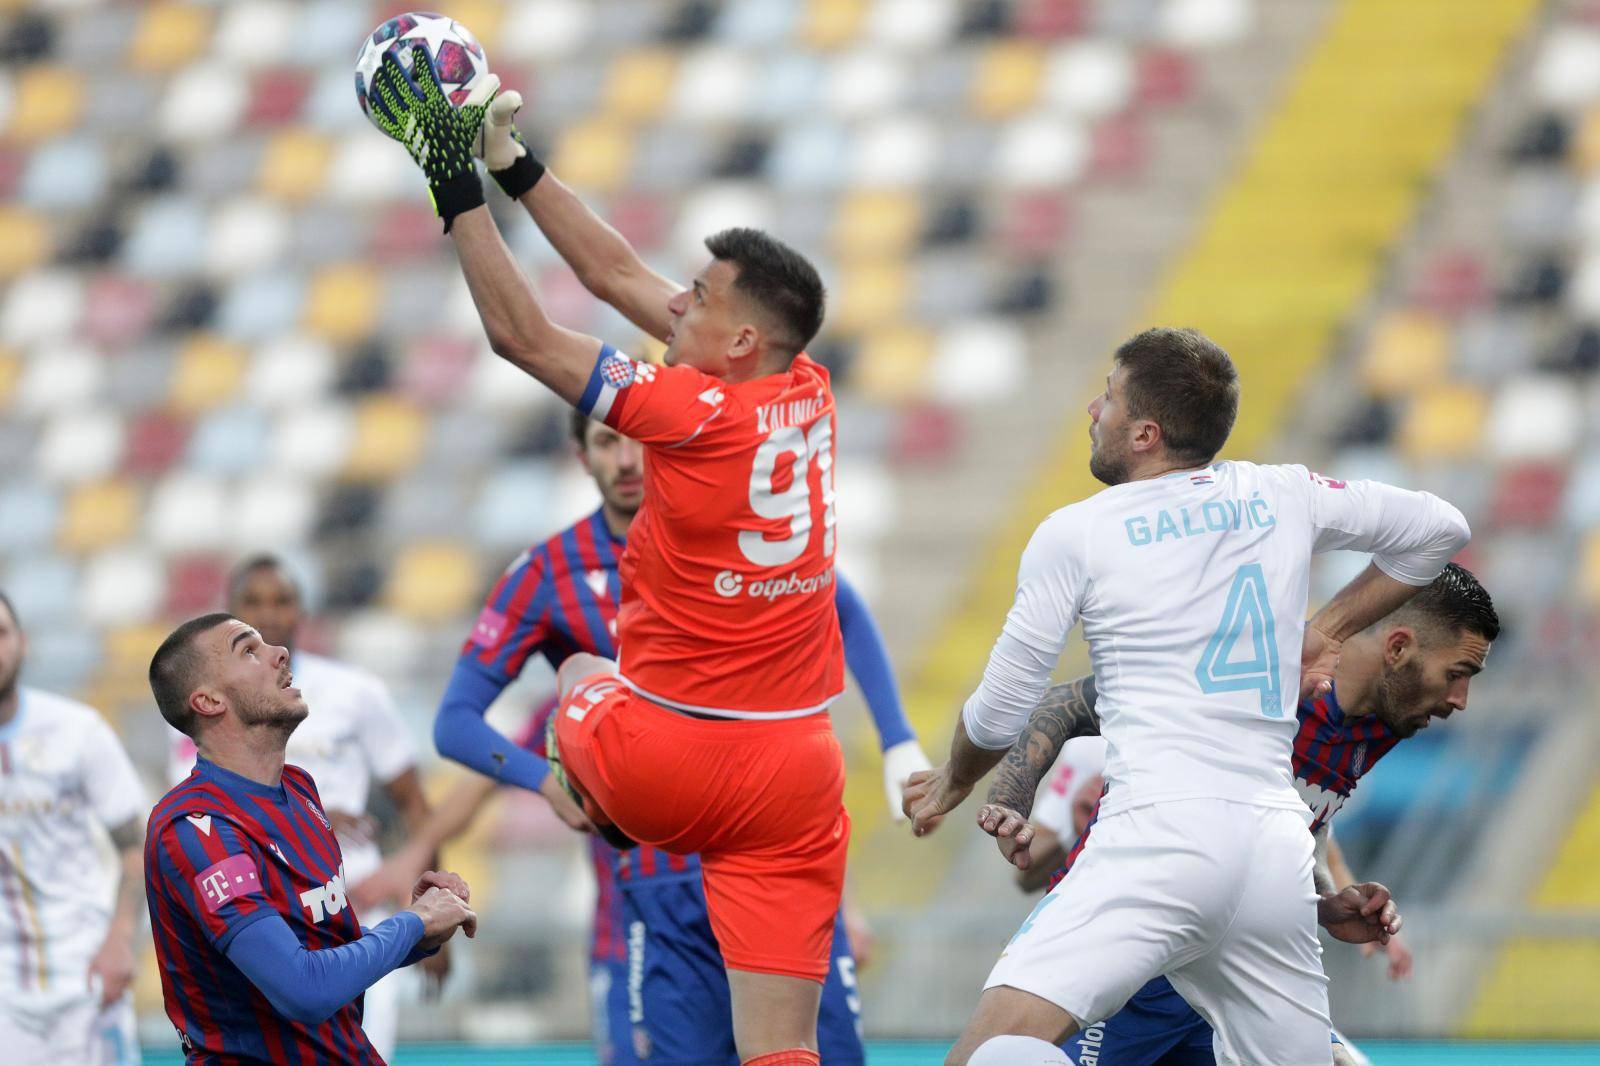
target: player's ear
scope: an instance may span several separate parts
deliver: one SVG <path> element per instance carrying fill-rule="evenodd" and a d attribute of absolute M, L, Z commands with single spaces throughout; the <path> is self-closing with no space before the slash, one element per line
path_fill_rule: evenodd
<path fill-rule="evenodd" d="M 226 712 L 229 705 L 226 698 L 219 689 L 209 686 L 201 686 L 189 695 L 188 705 L 198 719 L 211 720 L 220 719 Z"/>
<path fill-rule="evenodd" d="M 1417 650 L 1418 645 L 1414 631 L 1407 626 L 1396 626 L 1387 632 L 1384 639 L 1384 656 L 1386 664 L 1393 668 L 1404 665 Z"/>
<path fill-rule="evenodd" d="M 746 322 L 740 325 L 735 332 L 729 347 L 728 354 L 730 361 L 745 359 L 757 354 L 762 345 L 762 337 L 760 331 L 754 324 Z"/>
<path fill-rule="evenodd" d="M 1152 451 L 1163 442 L 1163 435 L 1159 424 L 1151 420 L 1146 419 L 1137 421 L 1134 429 L 1133 446 L 1136 451 Z"/>

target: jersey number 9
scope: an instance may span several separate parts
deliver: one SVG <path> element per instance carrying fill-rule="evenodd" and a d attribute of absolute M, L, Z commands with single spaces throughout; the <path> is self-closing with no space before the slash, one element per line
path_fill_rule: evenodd
<path fill-rule="evenodd" d="M 812 463 L 816 463 L 823 508 L 824 535 L 822 549 L 825 560 L 833 559 L 835 544 L 835 500 L 830 418 L 817 419 L 808 429 L 793 425 L 774 428 L 757 449 L 748 486 L 751 511 L 761 518 L 786 521 L 787 532 L 781 539 L 771 540 L 759 530 L 742 530 L 738 537 L 739 548 L 748 561 L 760 567 L 782 567 L 800 558 L 809 540 L 812 524 L 812 505 L 809 474 Z M 781 492 L 772 487 L 780 458 L 792 454 L 791 480 Z"/>

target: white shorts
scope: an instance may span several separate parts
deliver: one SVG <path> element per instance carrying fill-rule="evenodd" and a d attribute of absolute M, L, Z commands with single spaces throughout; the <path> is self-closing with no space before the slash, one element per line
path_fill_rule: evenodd
<path fill-rule="evenodd" d="M 130 993 L 107 1007 L 101 1007 L 98 994 L 56 1002 L 43 1009 L 29 1009 L 16 1003 L 0 1004 L 0 1056 L 8 1066 L 59 1066 L 64 1063 L 86 1066 L 138 1066 L 140 1055 L 132 997 Z"/>
<path fill-rule="evenodd" d="M 1216 1061 L 1224 1065 L 1327 1066 L 1331 1062 L 1327 986 L 1322 967 L 1312 875 L 1312 842 L 1304 812 L 1203 799 L 1159 803 L 1118 813 L 1097 822 L 1069 875 L 1034 909 L 1000 957 L 985 985 L 1013 987 L 1055 1003 L 1081 1022 L 1113 1016 L 1140 987 L 1162 973 L 1214 1029 Z"/>

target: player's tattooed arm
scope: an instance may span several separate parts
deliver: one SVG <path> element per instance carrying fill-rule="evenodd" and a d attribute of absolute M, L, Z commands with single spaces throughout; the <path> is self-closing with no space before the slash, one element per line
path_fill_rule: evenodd
<path fill-rule="evenodd" d="M 1330 860 L 1330 849 L 1332 842 L 1331 826 L 1324 824 L 1313 833 L 1314 847 L 1314 861 L 1313 872 L 1314 888 L 1319 895 L 1328 895 L 1339 891 L 1332 870 Z"/>
<path fill-rule="evenodd" d="M 1100 721 L 1095 709 L 1097 690 L 1093 675 L 1087 675 L 1074 681 L 1051 686 L 1034 709 L 1022 734 L 1008 752 L 996 770 L 987 798 L 987 804 L 1006 807 L 1026 817 L 1031 812 L 1038 786 L 1054 763 L 1066 741 L 1075 737 L 1100 735 Z"/>

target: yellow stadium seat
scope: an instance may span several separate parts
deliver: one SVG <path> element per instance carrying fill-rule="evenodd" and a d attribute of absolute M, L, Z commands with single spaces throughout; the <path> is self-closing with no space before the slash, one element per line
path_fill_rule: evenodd
<path fill-rule="evenodd" d="M 623 126 L 611 121 L 598 119 L 576 124 L 566 129 L 558 140 L 551 167 L 572 185 L 586 190 L 609 191 L 617 188 L 625 178 L 632 158 L 633 146 L 632 138 Z"/>
<path fill-rule="evenodd" d="M 66 67 L 51 65 L 38 65 L 24 68 L 16 78 L 10 123 L 5 132 L 8 139 L 23 142 L 32 142 L 48 138 L 68 130 L 78 122 L 82 110 L 84 94 L 84 80 L 81 74 Z"/>
<path fill-rule="evenodd" d="M 1025 41 L 1008 41 L 990 46 L 981 55 L 972 89 L 972 108 L 978 115 L 990 118 L 1008 117 L 1026 109 L 1038 100 L 1046 64 L 1043 50 L 1036 44 Z"/>
<path fill-rule="evenodd" d="M 0 279 L 12 278 L 40 264 L 51 254 L 53 242 L 49 225 L 44 219 L 18 208 L 0 206 L 0 232 L 5 234 L 4 240 L 0 240 Z"/>
<path fill-rule="evenodd" d="M 921 201 L 917 196 L 898 191 L 877 191 L 852 194 L 842 203 L 836 215 L 833 230 L 833 246 L 838 256 L 845 259 L 876 255 L 897 255 L 906 252 L 916 239 L 922 223 Z"/>
<path fill-rule="evenodd" d="M 1416 460 L 1470 457 L 1479 451 L 1488 402 L 1480 390 L 1464 384 L 1445 384 L 1416 396 L 1406 414 L 1399 433 L 1399 444 L 1409 457 Z"/>
<path fill-rule="evenodd" d="M 259 173 L 259 185 L 263 193 L 289 202 L 303 202 L 321 191 L 325 172 L 331 157 L 331 149 L 326 139 L 307 130 L 291 129 L 279 133 L 270 140 L 265 149 Z"/>
<path fill-rule="evenodd" d="M 246 354 L 240 347 L 210 335 L 200 335 L 188 342 L 180 352 L 170 388 L 169 401 L 174 408 L 188 414 L 203 413 L 221 405 L 231 397 L 239 387 L 246 369 Z"/>
<path fill-rule="evenodd" d="M 866 6 L 863 0 L 810 0 L 801 24 L 800 37 L 805 45 L 818 49 L 831 49 L 849 45 L 860 33 Z"/>
<path fill-rule="evenodd" d="M 855 361 L 852 378 L 853 385 L 862 395 L 881 402 L 897 403 L 922 395 L 926 369 L 933 350 L 932 337 L 927 329 L 906 325 L 893 325 L 871 333 L 864 338 Z"/>
<path fill-rule="evenodd" d="M 633 122 L 649 121 L 660 115 L 670 98 L 677 62 L 673 53 L 663 49 L 642 49 L 621 54 L 611 65 L 607 79 L 605 114 L 619 120 Z"/>
<path fill-rule="evenodd" d="M 1600 606 L 1600 529 L 1592 529 L 1587 533 L 1582 548 L 1579 587 L 1583 598 L 1591 605 Z"/>
<path fill-rule="evenodd" d="M 104 670 L 108 674 L 115 675 L 132 673 L 143 679 L 148 669 L 150 658 L 168 634 L 170 628 L 160 622 L 149 622 L 114 628 L 106 634 Z"/>
<path fill-rule="evenodd" d="M 1448 326 L 1438 315 L 1418 309 L 1389 312 L 1375 325 L 1370 343 L 1362 359 L 1362 374 L 1364 382 L 1373 393 L 1383 398 L 1393 398 L 1412 394 L 1438 381 L 1447 371 L 1452 350 Z"/>
<path fill-rule="evenodd" d="M 391 608 L 416 621 L 427 623 L 439 623 L 453 620 L 471 608 L 479 592 L 481 579 L 471 553 L 458 544 L 447 542 L 424 542 L 409 546 L 399 555 L 389 579 L 386 600 Z"/>
<path fill-rule="evenodd" d="M 315 278 L 305 312 L 305 326 L 335 343 L 349 343 L 369 333 L 379 309 L 381 293 L 372 267 L 360 264 L 346 264 L 322 270 Z"/>
<path fill-rule="evenodd" d="M 416 463 L 426 437 L 426 422 L 422 413 L 411 403 L 394 397 L 380 396 L 364 402 L 357 411 L 355 438 L 346 462 L 345 475 L 360 479 L 389 479 L 409 469 Z"/>
<path fill-rule="evenodd" d="M 154 72 L 170 71 L 200 56 L 210 40 L 212 13 L 209 8 L 189 3 L 165 3 L 147 8 L 133 37 L 129 51 L 129 64 L 135 71 Z"/>
<path fill-rule="evenodd" d="M 497 41 L 505 4 L 488 0 L 450 0 L 450 2 L 435 5 L 432 9 L 455 20 L 468 28 L 483 46 L 486 52 L 492 55 L 492 50 Z"/>
<path fill-rule="evenodd" d="M 133 532 L 140 517 L 140 495 L 130 482 L 113 479 L 79 486 L 69 496 L 57 537 L 60 548 L 71 552 L 84 553 L 106 548 L 126 540 Z"/>
<path fill-rule="evenodd" d="M 834 290 L 839 294 L 837 308 L 830 313 L 830 321 L 835 328 L 846 333 L 860 332 L 884 325 L 903 317 L 910 289 L 910 276 L 904 260 L 891 258 L 873 260 L 846 266 L 840 270 L 840 282 Z"/>
<path fill-rule="evenodd" d="M 11 396 L 21 372 L 20 363 L 14 352 L 7 349 L 0 349 L 0 411 L 9 404 Z"/>
<path fill-rule="evenodd" d="M 1569 156 L 1584 174 L 1591 174 L 1600 169 L 1600 104 L 1592 107 L 1581 119 L 1573 147 Z"/>

